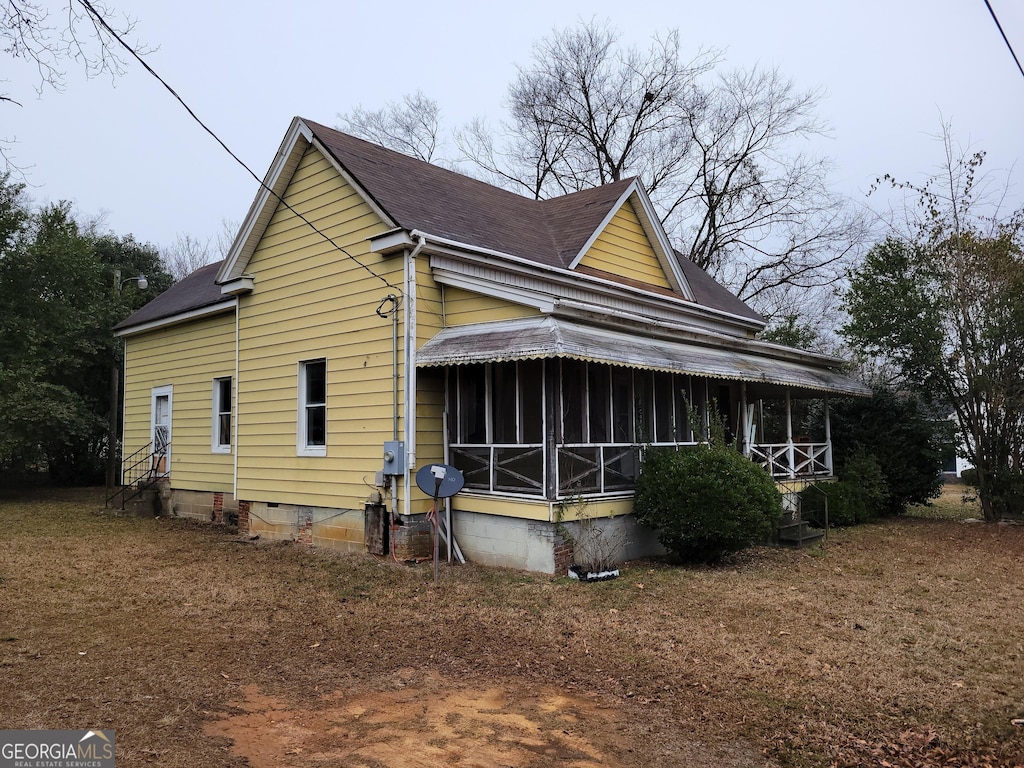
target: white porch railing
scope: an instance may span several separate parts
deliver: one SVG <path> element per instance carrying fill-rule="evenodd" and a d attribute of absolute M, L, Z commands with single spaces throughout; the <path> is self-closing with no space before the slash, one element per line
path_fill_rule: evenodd
<path fill-rule="evenodd" d="M 830 442 L 822 443 L 797 443 L 751 444 L 749 448 L 749 458 L 764 467 L 773 478 L 791 478 L 815 476 L 832 476 L 832 458 Z"/>

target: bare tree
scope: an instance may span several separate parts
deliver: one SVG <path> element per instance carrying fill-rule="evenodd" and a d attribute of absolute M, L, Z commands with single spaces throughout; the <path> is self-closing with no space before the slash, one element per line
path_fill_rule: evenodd
<path fill-rule="evenodd" d="M 35 66 L 38 76 L 34 88 L 40 97 L 48 88 L 61 93 L 66 87 L 65 64 L 70 61 L 81 65 L 89 78 L 105 74 L 115 78 L 123 74 L 127 63 L 124 52 L 111 32 L 123 39 L 132 35 L 137 21 L 118 14 L 101 0 L 68 0 L 58 3 L 48 3 L 44 0 L 1 0 L 0 5 L 0 50 L 13 58 L 26 60 Z M 15 137 L 0 137 L 0 158 L 9 169 L 19 171 L 10 152 Z M 0 102 L 21 106 L 21 102 L 8 93 L 0 93 Z M 135 42 L 135 50 L 143 54 L 149 51 Z"/>
<path fill-rule="evenodd" d="M 826 130 L 815 114 L 820 93 L 799 91 L 775 70 L 740 71 L 709 77 L 721 61 L 717 52 L 700 50 L 690 61 L 681 59 L 678 31 L 656 38 L 647 50 L 620 47 L 616 31 L 592 21 L 537 42 L 530 67 L 522 69 L 509 89 L 510 120 L 501 127 L 499 142 L 479 119 L 455 134 L 461 154 L 494 182 L 541 199 L 633 176 L 640 177 L 677 248 L 767 315 L 793 309 L 792 290 L 832 285 L 868 236 L 864 215 L 829 189 L 830 162 L 799 151 L 799 143 Z"/>
<path fill-rule="evenodd" d="M 479 117 L 452 134 L 462 162 L 492 183 L 540 200 L 631 177 L 640 177 L 676 247 L 768 317 L 799 312 L 804 291 L 832 285 L 839 280 L 869 237 L 866 214 L 830 189 L 831 162 L 801 151 L 801 144 L 827 130 L 815 113 L 821 93 L 800 90 L 774 70 L 757 69 L 716 74 L 722 55 L 703 48 L 687 61 L 681 56 L 678 30 L 655 37 L 647 49 L 621 47 L 617 31 L 595 20 L 556 32 L 535 44 L 531 65 L 520 69 L 508 92 L 509 117 L 495 128 Z M 436 103 L 419 92 L 376 112 L 359 108 L 342 117 L 342 129 L 429 162 L 443 142 Z"/>
<path fill-rule="evenodd" d="M 440 142 L 440 110 L 436 101 L 425 96 L 420 90 L 415 93 L 403 96 L 401 103 L 389 102 L 386 107 L 376 110 L 368 110 L 359 105 L 348 113 L 339 113 L 340 129 L 357 136 L 428 162 L 436 161 Z"/>
<path fill-rule="evenodd" d="M 502 125 L 507 144 L 498 152 L 477 121 L 456 134 L 456 143 L 466 159 L 517 190 L 542 198 L 584 189 L 639 174 L 652 194 L 678 171 L 689 151 L 689 137 L 680 116 L 695 110 L 702 96 L 695 83 L 718 62 L 718 54 L 701 50 L 689 63 L 680 61 L 678 31 L 671 31 L 663 38 L 656 37 L 648 51 L 618 49 L 617 34 L 606 25 L 590 22 L 574 30 L 562 30 L 534 45 L 533 67 L 521 70 L 509 89 L 510 120 Z"/>
<path fill-rule="evenodd" d="M 203 241 L 189 234 L 179 234 L 173 244 L 161 252 L 161 257 L 167 270 L 173 277 L 175 281 L 179 281 L 201 267 L 208 265 L 219 259 L 216 246 L 210 239 Z"/>

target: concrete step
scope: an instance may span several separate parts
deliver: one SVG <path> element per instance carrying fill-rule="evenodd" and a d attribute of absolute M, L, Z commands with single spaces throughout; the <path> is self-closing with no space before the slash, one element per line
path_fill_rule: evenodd
<path fill-rule="evenodd" d="M 781 524 L 778 529 L 778 537 L 780 544 L 791 546 L 801 547 L 808 546 L 820 540 L 824 537 L 824 531 L 810 526 L 806 521 Z"/>

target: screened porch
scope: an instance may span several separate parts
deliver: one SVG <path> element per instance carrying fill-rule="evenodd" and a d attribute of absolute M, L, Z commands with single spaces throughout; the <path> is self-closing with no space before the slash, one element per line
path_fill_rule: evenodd
<path fill-rule="evenodd" d="M 550 358 L 454 365 L 446 367 L 448 461 L 464 473 L 467 490 L 553 500 L 579 495 L 613 495 L 631 492 L 638 476 L 642 452 L 650 447 L 685 447 L 706 441 L 711 423 L 722 424 L 726 439 L 780 480 L 832 476 L 831 439 L 827 398 L 820 391 L 773 384 L 754 383 L 565 358 Z"/>

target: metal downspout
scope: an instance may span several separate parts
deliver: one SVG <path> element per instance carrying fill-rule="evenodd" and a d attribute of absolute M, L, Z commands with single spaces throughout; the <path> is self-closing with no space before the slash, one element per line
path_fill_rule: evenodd
<path fill-rule="evenodd" d="M 411 514 L 411 495 L 412 479 L 416 466 L 416 338 L 417 331 L 416 270 L 416 258 L 426 243 L 426 236 L 417 230 L 413 230 L 409 236 L 419 241 L 409 256 L 405 266 L 405 305 L 406 309 L 405 336 L 405 428 L 406 470 L 403 481 L 404 496 L 403 503 L 403 515 L 407 517 Z"/>

